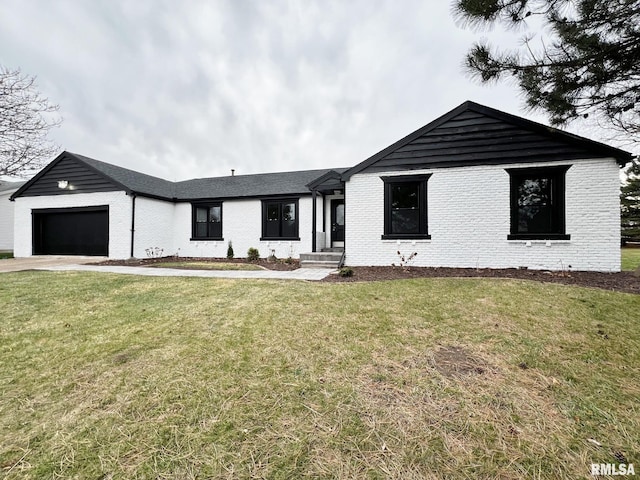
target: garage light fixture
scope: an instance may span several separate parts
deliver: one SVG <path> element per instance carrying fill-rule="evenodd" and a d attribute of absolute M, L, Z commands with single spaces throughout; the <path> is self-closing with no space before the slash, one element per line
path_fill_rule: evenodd
<path fill-rule="evenodd" d="M 59 180 L 58 183 L 58 188 L 62 189 L 66 189 L 67 188 L 69 184 L 67 180 Z"/>

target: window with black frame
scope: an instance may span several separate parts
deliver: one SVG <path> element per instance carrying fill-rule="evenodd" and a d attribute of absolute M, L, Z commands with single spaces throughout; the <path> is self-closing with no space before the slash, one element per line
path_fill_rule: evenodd
<path fill-rule="evenodd" d="M 560 167 L 516 168 L 507 170 L 510 176 L 510 192 L 511 230 L 508 239 L 515 240 L 519 239 L 530 240 L 536 239 L 559 240 L 566 240 L 570 239 L 565 230 L 565 180 L 566 172 L 571 166 L 558 166 Z"/>
<path fill-rule="evenodd" d="M 427 183 L 430 175 L 409 175 L 406 176 L 382 177 L 385 189 L 384 201 L 385 209 L 384 230 L 383 239 L 422 238 L 430 238 L 428 232 L 427 199 Z"/>
<path fill-rule="evenodd" d="M 222 240 L 222 202 L 207 204 L 196 204 L 192 205 L 192 238 L 200 240 Z"/>
<path fill-rule="evenodd" d="M 299 240 L 298 231 L 298 199 L 271 199 L 262 201 L 263 222 L 262 235 L 262 239 L 272 239 Z"/>

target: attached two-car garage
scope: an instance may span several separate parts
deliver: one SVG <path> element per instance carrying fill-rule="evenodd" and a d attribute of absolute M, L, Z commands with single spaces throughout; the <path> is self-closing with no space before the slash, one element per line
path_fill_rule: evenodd
<path fill-rule="evenodd" d="M 91 207 L 47 209 L 32 209 L 33 235 L 33 255 L 73 255 L 108 256 L 109 232 L 109 209 L 107 205 Z"/>

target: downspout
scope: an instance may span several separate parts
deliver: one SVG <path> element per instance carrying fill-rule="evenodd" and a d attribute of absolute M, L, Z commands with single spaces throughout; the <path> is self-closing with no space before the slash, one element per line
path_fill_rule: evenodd
<path fill-rule="evenodd" d="M 346 203 L 346 183 L 342 182 L 343 189 L 344 215 L 344 224 L 345 226 L 343 244 L 343 250 L 341 259 L 339 264 L 339 268 L 343 268 L 346 258 L 346 230 L 347 226 Z"/>
<path fill-rule="evenodd" d="M 316 252 L 317 248 L 316 242 L 317 230 L 316 224 L 317 222 L 317 204 L 316 206 L 317 199 L 317 192 L 315 188 L 312 191 L 312 252 Z"/>
<path fill-rule="evenodd" d="M 131 229 L 131 240 L 130 245 L 131 243 L 130 257 L 134 259 L 134 249 L 135 227 L 135 214 L 136 198 L 136 194 L 132 193 L 132 206 Z"/>

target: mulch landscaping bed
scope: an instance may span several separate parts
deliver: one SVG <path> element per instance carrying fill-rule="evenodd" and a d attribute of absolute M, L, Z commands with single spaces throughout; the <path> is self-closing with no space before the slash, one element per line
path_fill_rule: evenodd
<path fill-rule="evenodd" d="M 323 281 L 328 282 L 350 282 L 403 279 L 447 277 L 511 278 L 598 288 L 608 290 L 640 294 L 640 275 L 631 272 L 609 273 L 575 271 L 567 272 L 556 272 L 520 269 L 493 269 L 412 267 L 407 270 L 400 267 L 351 267 L 354 273 L 352 277 L 342 277 L 336 274 L 327 276 Z"/>
<path fill-rule="evenodd" d="M 254 262 L 249 262 L 243 258 L 239 258 L 229 259 L 225 258 L 193 257 L 161 257 L 159 258 L 133 259 L 123 260 L 107 260 L 95 263 L 94 265 L 125 266 L 144 266 L 155 265 L 160 263 L 175 262 L 207 262 L 249 264 L 257 265 L 271 270 L 286 271 L 294 270 L 299 268 L 299 260 L 292 260 L 287 264 L 284 259 L 272 261 L 262 258 Z"/>
<path fill-rule="evenodd" d="M 555 272 L 540 270 L 514 269 L 495 269 L 412 267 L 405 269 L 399 267 L 382 266 L 378 267 L 351 267 L 354 275 L 350 277 L 342 277 L 337 274 L 328 275 L 322 282 L 356 282 L 424 278 L 454 277 L 491 278 L 505 278 L 520 279 L 597 288 L 614 291 L 640 294 L 640 274 L 633 272 L 607 273 L 575 271 L 565 272 Z M 127 260 L 108 260 L 96 263 L 96 265 L 148 266 L 160 263 L 173 262 L 211 262 L 234 263 L 252 263 L 273 270 L 287 271 L 299 269 L 299 260 L 294 260 L 287 264 L 284 260 L 270 261 L 262 258 L 255 262 L 249 262 L 244 258 L 228 259 L 224 258 L 172 257 L 137 259 Z"/>

